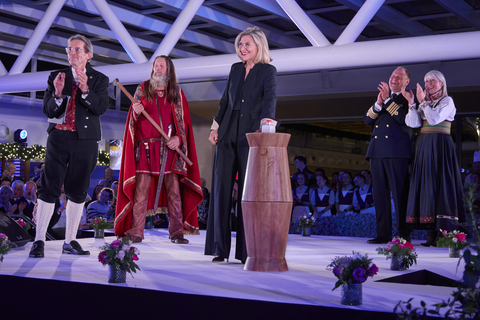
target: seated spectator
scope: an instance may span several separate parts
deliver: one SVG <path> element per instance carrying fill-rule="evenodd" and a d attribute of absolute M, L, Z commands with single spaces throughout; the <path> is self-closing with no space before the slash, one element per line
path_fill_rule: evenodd
<path fill-rule="evenodd" d="M 0 212 L 11 214 L 17 209 L 17 205 L 12 205 L 10 201 L 13 197 L 13 192 L 10 186 L 9 186 L 3 185 L 5 186 L 0 187 Z"/>
<path fill-rule="evenodd" d="M 98 217 L 102 217 L 108 220 L 112 220 L 114 216 L 114 211 L 111 210 L 110 200 L 111 202 L 114 197 L 113 190 L 109 188 L 105 188 L 101 190 L 99 198 L 97 201 L 94 201 L 88 205 L 87 210 L 87 221 L 94 218 Z"/>
<path fill-rule="evenodd" d="M 332 189 L 328 185 L 328 179 L 324 174 L 320 173 L 316 175 L 316 188 L 310 188 L 309 197 L 310 201 L 310 205 L 312 208 L 315 216 L 320 217 L 332 216 L 331 210 L 335 203 L 335 195 Z"/>
<path fill-rule="evenodd" d="M 368 170 L 362 170 L 361 173 L 365 178 L 365 183 L 371 186 L 372 186 L 372 176 L 370 171 Z"/>
<path fill-rule="evenodd" d="M 372 186 L 366 183 L 366 178 L 361 174 L 357 174 L 354 178 L 354 182 L 357 188 L 355 189 L 353 201 L 353 205 L 356 212 L 363 213 L 375 213 L 374 195 Z"/>
<path fill-rule="evenodd" d="M 291 177 L 291 181 L 292 189 L 294 189 L 296 184 L 298 173 L 303 173 L 307 175 L 307 177 L 305 181 L 305 184 L 307 187 L 315 183 L 315 178 L 312 172 L 307 168 L 306 163 L 306 158 L 302 156 L 296 156 L 294 159 L 295 165 L 298 171 Z"/>
<path fill-rule="evenodd" d="M 107 184 L 106 187 L 110 187 L 115 181 L 119 181 L 113 177 L 114 173 L 114 170 L 110 169 L 112 168 L 107 168 L 105 171 L 104 176 L 104 180 L 105 180 Z"/>
<path fill-rule="evenodd" d="M 12 182 L 19 179 L 18 177 L 15 177 L 16 168 L 15 164 L 11 163 L 9 164 L 8 164 L 2 175 L 2 179 L 5 178 L 9 178 L 10 182 Z"/>
<path fill-rule="evenodd" d="M 307 174 L 303 173 L 304 172 L 299 172 L 296 177 L 297 177 L 296 183 L 297 187 L 293 190 L 292 189 L 293 201 L 292 220 L 297 221 L 299 217 L 305 213 L 310 213 L 309 192 L 309 187 L 304 184 L 308 178 Z"/>
<path fill-rule="evenodd" d="M 23 197 L 24 183 L 22 180 L 15 180 L 14 182 L 13 180 L 12 187 L 11 185 L 13 192 L 13 197 L 11 202 L 12 204 L 18 200 L 22 197 Z"/>
<path fill-rule="evenodd" d="M 31 219 L 33 219 L 33 211 L 37 200 L 36 193 L 36 184 L 32 181 L 28 181 L 24 186 L 22 194 L 24 194 L 20 198 L 16 200 L 14 204 L 17 204 L 18 206 L 17 210 L 13 213 L 21 214 L 25 215 Z M 23 211 L 21 204 L 25 204 L 25 207 L 23 207 Z M 19 180 L 15 181 L 16 182 Z"/>
<path fill-rule="evenodd" d="M 9 187 L 11 186 L 11 182 L 10 178 L 6 177 L 2 177 L 1 184 L 0 182 L 0 187 L 6 185 L 4 186 L 9 186 Z"/>
<path fill-rule="evenodd" d="M 345 172 L 341 175 L 342 179 L 342 187 L 337 191 L 336 198 L 336 209 L 338 214 L 348 213 L 351 214 L 353 209 L 353 204 L 354 186 L 351 184 L 352 180 L 352 176 L 350 172 Z"/>

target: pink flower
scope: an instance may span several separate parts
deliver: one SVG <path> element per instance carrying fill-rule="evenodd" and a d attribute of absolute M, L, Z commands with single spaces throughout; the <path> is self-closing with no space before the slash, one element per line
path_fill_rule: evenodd
<path fill-rule="evenodd" d="M 412 250 L 414 250 L 414 248 L 413 244 L 409 243 L 411 242 L 407 242 L 406 241 L 405 246 L 411 249 Z"/>
<path fill-rule="evenodd" d="M 400 249 L 404 248 L 405 247 L 407 246 L 404 244 L 400 244 Z"/>
<path fill-rule="evenodd" d="M 106 261 L 105 256 L 106 258 L 106 253 L 107 252 L 104 251 L 100 252 L 100 253 L 98 257 L 99 262 L 102 262 L 100 263 L 105 264 Z"/>
<path fill-rule="evenodd" d="M 466 238 L 465 234 L 461 233 L 457 233 L 456 236 L 456 238 L 459 240 L 457 241 L 463 242 Z"/>
<path fill-rule="evenodd" d="M 119 240 L 115 240 L 111 243 L 111 247 L 114 249 L 118 248 L 121 244 L 121 241 Z"/>
<path fill-rule="evenodd" d="M 392 249 L 392 248 L 394 244 L 393 245 L 390 241 L 390 243 L 387 243 L 386 247 L 385 245 L 385 250 L 389 251 L 390 253 Z"/>
<path fill-rule="evenodd" d="M 140 259 L 137 257 L 139 256 L 135 255 L 133 257 L 132 255 L 132 260 L 136 261 Z"/>
<path fill-rule="evenodd" d="M 17 222 L 20 226 L 24 227 L 25 226 L 25 222 L 22 220 L 18 220 Z"/>
<path fill-rule="evenodd" d="M 8 239 L 6 235 L 2 233 L 0 233 L 0 238 L 7 239 Z"/>
<path fill-rule="evenodd" d="M 394 244 L 399 244 L 400 242 L 401 241 L 397 238 L 394 238 L 390 241 Z"/>
<path fill-rule="evenodd" d="M 373 265 L 368 269 L 367 274 L 367 276 L 369 276 L 373 277 L 373 275 L 376 275 L 379 269 L 378 268 L 375 264 L 371 264 Z"/>
<path fill-rule="evenodd" d="M 100 221 L 97 219 L 95 219 L 94 222 L 98 223 Z"/>
<path fill-rule="evenodd" d="M 447 231 L 445 230 L 442 231 L 443 234 L 447 234 Z"/>

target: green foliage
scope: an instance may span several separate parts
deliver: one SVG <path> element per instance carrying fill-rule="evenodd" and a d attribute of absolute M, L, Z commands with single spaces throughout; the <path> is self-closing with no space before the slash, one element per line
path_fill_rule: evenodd
<path fill-rule="evenodd" d="M 452 293 L 452 298 L 433 305 L 434 309 L 428 309 L 424 301 L 421 301 L 422 309 L 418 308 L 412 309 L 411 302 L 413 298 L 406 301 L 400 301 L 394 309 L 398 319 L 423 319 L 427 313 L 433 315 L 439 316 L 443 313 L 444 319 L 480 319 L 480 289 L 478 287 L 480 276 L 480 234 L 475 217 L 476 207 L 474 203 L 478 196 L 475 192 L 477 186 L 468 184 L 467 183 L 463 201 L 467 214 L 468 229 L 470 230 L 472 237 L 467 240 L 466 248 L 462 257 L 465 263 L 465 267 L 463 275 L 462 282 L 458 285 L 457 290 Z"/>

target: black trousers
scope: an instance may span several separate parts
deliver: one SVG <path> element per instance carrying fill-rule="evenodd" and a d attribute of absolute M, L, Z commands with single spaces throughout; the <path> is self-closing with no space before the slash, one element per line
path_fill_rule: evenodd
<path fill-rule="evenodd" d="M 408 198 L 409 182 L 409 176 L 408 167 L 410 160 L 398 158 L 376 159 L 371 158 L 370 161 L 374 193 L 377 227 L 377 237 L 392 237 L 392 225 L 391 202 L 390 192 L 392 193 L 399 232 L 400 236 L 404 237 L 410 234 L 410 229 L 406 227 L 406 211 Z"/>
<path fill-rule="evenodd" d="M 232 203 L 232 192 L 238 170 L 238 194 L 237 217 L 236 249 L 235 258 L 242 261 L 246 261 L 247 255 L 241 201 L 243 191 L 249 148 L 245 135 L 238 136 L 238 123 L 240 115 L 240 111 L 233 111 L 228 125 L 230 129 L 216 146 L 210 200 L 209 215 L 207 223 L 207 229 L 205 251 L 205 255 L 214 255 L 226 258 L 229 257 L 231 245 L 231 226 L 230 222 Z"/>
<path fill-rule="evenodd" d="M 60 197 L 62 184 L 64 186 L 65 194 L 69 200 L 78 203 L 84 202 L 90 183 L 90 178 L 92 173 L 96 166 L 98 154 L 98 144 L 96 140 L 79 140 L 76 132 L 53 129 L 48 136 L 45 161 L 45 166 L 41 181 L 42 187 L 39 191 L 38 198 L 48 203 L 54 203 Z"/>

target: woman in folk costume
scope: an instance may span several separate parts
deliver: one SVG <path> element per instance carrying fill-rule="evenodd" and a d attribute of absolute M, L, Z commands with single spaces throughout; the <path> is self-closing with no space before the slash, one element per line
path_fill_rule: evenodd
<path fill-rule="evenodd" d="M 412 91 L 407 92 L 403 90 L 403 94 L 411 106 L 405 120 L 406 124 L 413 128 L 422 127 L 416 143 L 414 163 L 409 193 L 407 211 L 407 223 L 411 224 L 416 228 L 429 230 L 427 242 L 421 245 L 426 246 L 435 246 L 438 235 L 437 231 L 441 229 L 450 231 L 458 229 L 458 223 L 464 221 L 463 199 L 463 190 L 460 172 L 455 151 L 455 146 L 450 135 L 451 125 L 456 113 L 456 109 L 452 98 L 448 96 L 446 80 L 441 72 L 433 70 L 424 75 L 425 91 L 418 83 L 416 94 L 419 104 L 418 110 L 414 102 L 414 97 Z"/>
<path fill-rule="evenodd" d="M 184 238 L 184 234 L 198 234 L 198 221 L 197 206 L 203 199 L 191 120 L 187 101 L 181 88 L 177 86 L 176 76 L 172 60 L 166 56 L 160 56 L 155 59 L 150 79 L 139 85 L 135 94 L 136 102 L 132 104 L 127 118 L 118 193 L 115 223 L 115 236 L 128 236 L 134 242 L 141 242 L 144 237 L 145 216 L 157 213 L 155 209 L 166 205 L 169 219 L 169 231 L 171 242 L 184 245 L 190 241 Z M 172 138 L 167 142 L 159 132 L 142 113 L 144 110 Z M 175 151 L 178 146 L 193 163 L 190 167 Z M 159 202 L 155 203 L 159 191 Z"/>

